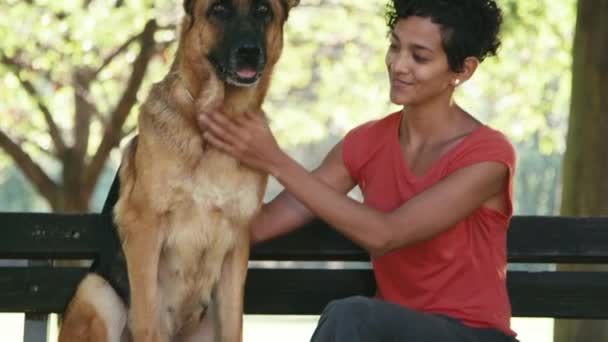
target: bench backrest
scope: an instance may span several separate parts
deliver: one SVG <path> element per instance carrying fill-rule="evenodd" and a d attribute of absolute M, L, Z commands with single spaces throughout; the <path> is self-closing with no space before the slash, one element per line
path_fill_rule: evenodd
<path fill-rule="evenodd" d="M 245 311 L 254 314 L 319 314 L 326 303 L 332 299 L 361 294 L 373 295 L 375 286 L 368 256 L 364 251 L 317 219 L 299 230 L 253 248 L 247 282 Z M 101 214 L 72 215 L 19 213 L 0 213 L 0 259 L 85 259 L 110 260 L 107 252 L 116 241 L 111 218 L 111 208 L 115 202 L 118 186 L 115 182 Z M 508 239 L 508 256 L 511 263 L 533 263 L 608 264 L 608 218 L 526 217 L 519 216 L 512 219 Z M 551 271 L 549 265 L 544 271 L 534 272 L 512 270 L 508 272 L 508 286 L 514 316 L 570 318 L 608 318 L 608 272 L 577 272 Z M 39 266 L 35 267 L 0 267 L 0 312 L 16 312 L 37 313 L 62 312 L 87 268 Z"/>

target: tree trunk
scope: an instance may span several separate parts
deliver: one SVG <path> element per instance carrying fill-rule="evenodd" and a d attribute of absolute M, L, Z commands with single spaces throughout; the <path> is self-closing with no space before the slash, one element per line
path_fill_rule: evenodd
<path fill-rule="evenodd" d="M 572 85 L 571 105 L 567 146 L 564 162 L 563 187 L 561 215 L 566 216 L 608 216 L 608 150 L 606 146 L 608 142 L 608 72 L 608 23 L 604 17 L 608 12 L 608 0 L 579 0 L 576 28 L 573 50 Z M 556 320 L 555 331 L 555 342 L 587 342 L 608 341 L 608 323 L 604 321 Z M 572 265 L 561 265 L 558 269 L 567 270 L 608 270 L 608 266 L 600 266 L 584 267 Z"/>

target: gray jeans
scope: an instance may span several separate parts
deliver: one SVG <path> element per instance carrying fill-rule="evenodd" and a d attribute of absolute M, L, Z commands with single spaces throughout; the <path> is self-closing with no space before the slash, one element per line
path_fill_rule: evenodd
<path fill-rule="evenodd" d="M 515 338 L 506 335 L 494 329 L 476 328 L 469 327 L 454 319 L 440 315 L 422 313 L 394 304 L 370 298 L 357 296 L 330 302 L 325 309 L 321 316 L 317 327 L 311 338 L 311 342 L 432 342 L 518 342 Z"/>

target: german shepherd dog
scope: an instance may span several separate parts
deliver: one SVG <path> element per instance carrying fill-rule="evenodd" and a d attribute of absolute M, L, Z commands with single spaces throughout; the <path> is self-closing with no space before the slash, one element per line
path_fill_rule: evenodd
<path fill-rule="evenodd" d="M 241 341 L 244 287 L 249 253 L 249 223 L 260 207 L 268 176 L 241 165 L 236 160 L 204 143 L 195 115 L 201 111 L 220 108 L 228 115 L 241 115 L 246 111 L 259 111 L 268 88 L 272 71 L 282 51 L 284 23 L 291 8 L 298 4 L 300 0 L 185 0 L 183 18 L 176 56 L 170 71 L 163 80 L 153 86 L 147 100 L 143 103 L 138 119 L 139 136 L 126 148 L 119 172 L 120 194 L 113 213 L 126 263 L 128 277 L 127 296 L 117 289 L 112 279 L 92 272 L 82 280 L 67 308 L 59 338 L 60 342 L 109 341 L 161 342 L 172 341 Z"/>

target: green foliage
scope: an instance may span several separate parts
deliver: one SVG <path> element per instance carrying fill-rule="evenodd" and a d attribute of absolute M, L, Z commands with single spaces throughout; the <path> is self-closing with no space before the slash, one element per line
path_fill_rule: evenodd
<path fill-rule="evenodd" d="M 58 2 L 49 0 L 27 1 L 9 1 L 0 3 L 0 34 L 3 38 L 0 42 L 0 85 L 6 91 L 0 92 L 0 112 L 4 114 L 0 130 L 14 142 L 38 164 L 61 187 L 61 169 L 66 167 L 55 142 L 50 138 L 48 121 L 41 113 L 46 110 L 58 126 L 59 134 L 68 147 L 74 146 L 76 121 L 78 108 L 75 94 L 82 94 L 93 107 L 93 119 L 88 127 L 92 133 L 87 139 L 88 159 L 94 155 L 101 140 L 101 134 L 110 121 L 110 113 L 123 94 L 132 69 L 130 65 L 135 59 L 141 47 L 134 42 L 152 17 L 167 30 L 158 30 L 156 40 L 160 45 L 164 42 L 170 43 L 175 37 L 175 23 L 181 13 L 172 0 L 94 1 L 75 0 Z M 151 82 L 160 78 L 167 70 L 168 58 L 157 58 L 152 61 L 152 66 L 142 89 L 143 95 Z M 77 78 L 95 75 L 89 89 L 82 89 L 77 87 Z M 11 161 L 3 152 L 0 156 L 0 171 L 7 166 Z M 131 115 L 124 130 L 128 132 L 134 126 L 135 116 Z"/>
<path fill-rule="evenodd" d="M 33 82 L 39 91 L 43 101 L 48 104 L 55 119 L 62 128 L 69 128 L 72 123 L 73 111 L 73 79 L 75 70 L 89 68 L 96 70 L 113 51 L 129 38 L 139 33 L 149 18 L 156 17 L 161 22 L 174 23 L 179 13 L 169 0 L 127 1 L 119 8 L 111 1 L 94 1 L 86 8 L 81 0 L 62 1 L 40 0 L 29 2 L 8 0 L 0 6 L 0 20 L 1 52 L 8 57 L 15 58 L 26 67 L 18 75 L 23 79 Z M 26 132 L 32 142 L 43 148 L 50 146 L 47 128 L 32 99 L 23 92 L 16 76 L 6 65 L 0 64 L 0 81 L 8 91 L 0 93 L 0 112 L 9 113 L 1 127 L 17 136 Z M 101 82 L 94 85 L 90 97 L 98 104 L 99 113 L 106 113 L 117 100 L 129 75 L 125 66 L 133 62 L 138 46 L 130 46 L 128 51 L 114 60 L 100 75 Z M 151 78 L 160 78 L 166 68 L 157 66 L 151 69 Z M 174 39 L 173 34 L 164 34 L 159 39 Z"/>
<path fill-rule="evenodd" d="M 277 67 L 265 107 L 278 138 L 283 146 L 295 149 L 315 143 L 327 148 L 326 139 L 341 136 L 356 124 L 382 116 L 395 109 L 389 102 L 384 56 L 388 43 L 384 14 L 385 0 L 302 0 L 301 5 L 293 10 L 287 23 L 284 53 Z M 550 200 L 559 189 L 559 166 L 564 147 L 570 89 L 571 46 L 575 13 L 575 0 L 550 1 L 501 0 L 505 15 L 502 47 L 497 58 L 490 58 L 482 64 L 472 80 L 463 85 L 456 95 L 459 103 L 481 120 L 505 132 L 521 151 L 516 193 L 525 194 L 544 192 L 546 200 L 540 202 L 518 198 L 518 211 L 528 213 L 550 213 L 554 207 Z M 24 91 L 18 76 L 35 84 L 62 129 L 73 127 L 74 105 L 73 77 L 76 69 L 97 69 L 105 58 L 131 37 L 139 33 L 148 19 L 154 18 L 167 29 L 157 32 L 156 41 L 163 42 L 173 41 L 181 10 L 180 0 L 129 0 L 116 7 L 116 1 L 93 0 L 87 8 L 84 0 L 59 1 L 45 0 L 28 1 L 6 0 L 0 4 L 0 51 L 9 57 L 24 56 L 30 66 L 17 75 L 0 62 L 0 111 L 3 117 L 0 128 L 17 141 L 23 142 L 23 148 L 37 159 L 43 158 L 52 146 L 47 127 L 35 101 Z M 88 94 L 97 107 L 99 118 L 93 122 L 89 154 L 98 144 L 105 114 L 115 105 L 129 75 L 129 66 L 137 54 L 138 46 L 131 46 L 104 69 Z M 173 46 L 154 60 L 138 98 L 145 95 L 149 85 L 164 75 L 172 58 Z M 12 161 L 0 153 L 0 171 Z M 123 130 L 128 131 L 135 123 L 133 112 Z M 61 169 L 45 161 L 44 166 L 50 170 Z M 115 167 L 109 167 L 110 175 Z"/>
<path fill-rule="evenodd" d="M 505 16 L 503 35 L 503 44 L 498 57 L 484 62 L 472 81 L 467 86 L 467 93 L 461 94 L 463 102 L 490 123 L 501 129 L 516 142 L 521 142 L 539 134 L 538 150 L 543 154 L 563 153 L 565 145 L 571 77 L 570 73 L 572 44 L 576 4 L 575 0 L 553 1 L 525 1 L 505 0 L 503 5 Z"/>
<path fill-rule="evenodd" d="M 266 107 L 278 138 L 287 146 L 324 139 L 330 131 L 342 135 L 356 123 L 383 115 L 388 111 L 388 87 L 383 56 L 388 45 L 387 30 L 383 17 L 384 1 L 305 1 L 291 13 L 286 28 L 286 42 L 283 55 L 277 68 Z"/>
<path fill-rule="evenodd" d="M 40 212 L 49 211 L 48 204 L 36 195 L 36 191 L 27 181 L 16 167 L 12 166 L 9 166 L 4 168 L 0 168 L 0 211 L 7 212 L 12 212 L 29 211 Z"/>
<path fill-rule="evenodd" d="M 558 215 L 561 190 L 561 168 L 568 122 L 571 82 L 572 46 L 576 7 L 576 0 L 552 1 L 546 0 L 534 1 L 502 0 L 505 17 L 501 47 L 498 58 L 489 59 L 483 63 L 472 80 L 464 86 L 458 97 L 462 104 L 481 119 L 507 134 L 514 143 L 518 152 L 518 169 L 515 182 L 516 212 L 520 214 L 537 215 Z"/>

